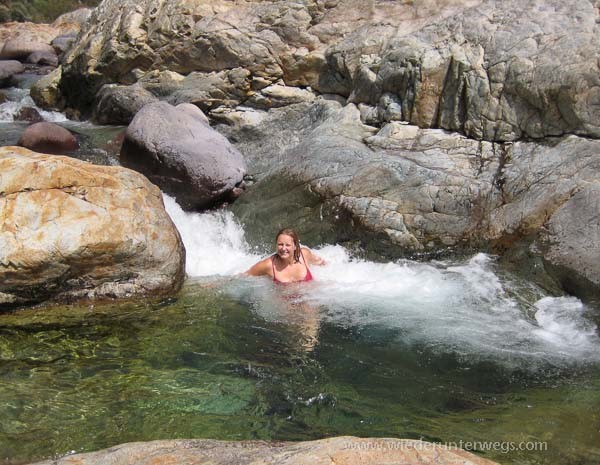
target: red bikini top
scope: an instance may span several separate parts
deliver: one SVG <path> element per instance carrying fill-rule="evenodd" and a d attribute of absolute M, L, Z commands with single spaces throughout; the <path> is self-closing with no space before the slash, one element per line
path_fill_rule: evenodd
<path fill-rule="evenodd" d="M 308 267 L 305 259 L 301 250 L 302 262 L 306 268 L 306 273 L 305 277 L 301 280 L 297 281 L 283 282 L 277 279 L 275 274 L 275 270 L 274 261 L 275 256 L 273 256 L 272 261 L 273 276 L 273 280 L 275 283 L 282 284 L 287 284 L 299 282 L 305 282 L 313 280 L 313 277 Z"/>

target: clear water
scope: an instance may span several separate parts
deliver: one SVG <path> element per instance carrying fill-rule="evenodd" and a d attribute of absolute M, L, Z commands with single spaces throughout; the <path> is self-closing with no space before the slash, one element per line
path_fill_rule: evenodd
<path fill-rule="evenodd" d="M 164 201 L 186 244 L 188 281 L 179 295 L 171 299 L 33 308 L 0 314 L 0 463 L 20 463 L 75 452 L 96 450 L 128 441 L 187 438 L 308 440 L 338 435 L 415 438 L 438 442 L 546 442 L 546 451 L 475 451 L 502 464 L 600 464 L 600 344 L 598 311 L 571 297 L 550 295 L 500 268 L 494 258 L 480 253 L 460 260 L 420 262 L 405 260 L 378 262 L 355 257 L 338 244 L 315 245 L 315 250 L 327 260 L 327 266 L 311 268 L 316 281 L 303 285 L 277 286 L 265 279 L 238 276 L 270 248 L 269 237 L 255 249 L 247 244 L 244 230 L 229 210 L 198 214 L 185 214 L 171 198 Z M 116 155 L 97 141 L 114 139 L 122 129 L 73 125 L 89 143 L 85 150 L 107 164 L 118 164 Z M 1 128 L 17 133 L 22 126 L 5 120 Z"/>

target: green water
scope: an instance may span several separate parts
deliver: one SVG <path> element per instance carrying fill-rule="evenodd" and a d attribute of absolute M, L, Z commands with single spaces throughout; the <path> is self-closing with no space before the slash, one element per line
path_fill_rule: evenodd
<path fill-rule="evenodd" d="M 0 461 L 7 463 L 27 462 L 72 452 L 91 451 L 130 441 L 183 438 L 308 440 L 338 435 L 419 438 L 431 441 L 545 441 L 547 451 L 475 451 L 502 464 L 600 464 L 600 370 L 597 366 L 529 371 L 510 369 L 488 362 L 470 363 L 449 353 L 434 353 L 418 344 L 404 345 L 392 329 L 323 322 L 316 334 L 303 323 L 293 320 L 267 321 L 253 310 L 253 305 L 227 295 L 218 285 L 207 288 L 203 282 L 189 282 L 177 298 L 164 301 L 28 309 L 0 315 Z"/>

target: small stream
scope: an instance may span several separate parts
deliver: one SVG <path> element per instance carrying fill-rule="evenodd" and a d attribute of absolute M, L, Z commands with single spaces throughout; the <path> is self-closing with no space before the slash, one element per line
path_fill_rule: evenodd
<path fill-rule="evenodd" d="M 270 236 L 257 246 L 248 243 L 244 226 L 228 208 L 201 214 L 184 213 L 172 198 L 165 196 L 165 204 L 186 245 L 188 278 L 183 289 L 175 298 L 29 308 L 0 314 L 0 463 L 20 463 L 77 452 L 96 450 L 125 442 L 177 438 L 309 440 L 339 435 L 411 438 L 443 443 L 475 442 L 474 452 L 503 464 L 600 464 L 600 311 L 573 297 L 553 295 L 502 268 L 495 257 L 481 253 L 445 260 L 426 261 L 368 259 L 337 244 L 308 244 L 329 262 L 325 267 L 312 267 L 315 281 L 304 285 L 276 286 L 267 279 L 238 276 L 272 247 Z M 78 134 L 83 146 L 74 156 L 103 164 L 118 165 L 118 147 L 114 142 L 123 128 L 71 122 L 58 113 L 43 116 L 64 125 Z M 14 144 L 25 124 L 12 122 L 15 107 L 29 98 L 26 91 L 12 89 L 13 101 L 0 105 L 1 145 Z M 501 443 L 504 450 L 487 450 L 486 444 Z"/>

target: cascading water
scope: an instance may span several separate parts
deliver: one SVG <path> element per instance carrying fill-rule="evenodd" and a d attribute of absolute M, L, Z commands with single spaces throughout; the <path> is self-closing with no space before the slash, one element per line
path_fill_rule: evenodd
<path fill-rule="evenodd" d="M 22 108 L 32 108 L 36 110 L 45 121 L 54 122 L 64 122 L 68 120 L 65 115 L 59 112 L 43 110 L 37 107 L 30 95 L 30 89 L 12 88 L 8 88 L 4 92 L 8 100 L 1 104 L 0 105 L 0 123 L 7 123 L 14 122 L 16 116 Z"/>
<path fill-rule="evenodd" d="M 495 269 L 494 258 L 480 253 L 462 263 L 434 262 L 428 264 L 405 260 L 391 263 L 377 263 L 354 258 L 342 246 L 326 245 L 315 249 L 327 262 L 327 266 L 311 268 L 316 280 L 313 284 L 293 286 L 294 299 L 319 309 L 319 320 L 341 325 L 365 328 L 394 330 L 401 342 L 424 345 L 439 352 L 450 352 L 470 362 L 489 360 L 513 368 L 534 369 L 548 365 L 567 367 L 572 364 L 600 362 L 600 338 L 595 324 L 586 318 L 586 307 L 575 297 L 549 297 L 534 286 L 517 282 L 515 277 L 500 275 Z M 244 231 L 229 211 L 222 211 L 199 214 L 183 212 L 172 198 L 165 196 L 166 208 L 181 233 L 187 252 L 187 274 L 192 277 L 232 276 L 247 269 L 262 257 L 251 250 L 244 239 Z M 225 288 L 227 293 L 240 299 L 254 302 L 253 308 L 264 318 L 277 320 L 291 317 L 282 311 L 278 295 L 288 293 L 287 289 L 277 291 L 264 279 L 239 277 L 228 282 Z M 528 286 L 529 302 L 518 296 L 523 293 L 519 286 Z"/>

